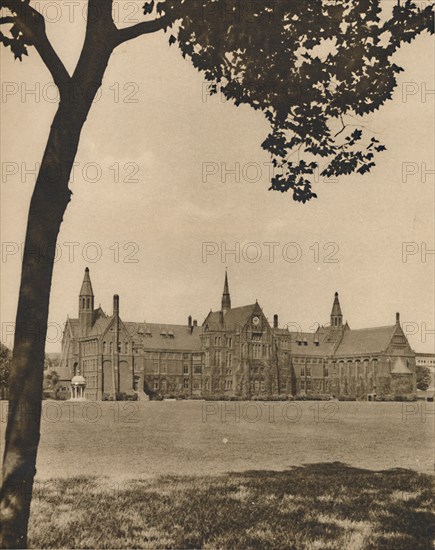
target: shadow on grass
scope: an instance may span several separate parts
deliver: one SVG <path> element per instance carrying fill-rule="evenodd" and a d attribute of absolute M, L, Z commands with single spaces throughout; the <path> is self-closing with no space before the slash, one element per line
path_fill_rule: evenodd
<path fill-rule="evenodd" d="M 432 477 L 411 470 L 397 469 L 374 471 L 351 467 L 341 463 L 321 463 L 296 467 L 286 471 L 250 471 L 214 476 L 166 476 L 151 480 L 133 480 L 117 485 L 104 478 L 81 477 L 65 480 L 56 479 L 36 484 L 32 509 L 30 543 L 32 547 L 47 548 L 226 548 L 362 549 L 427 550 L 432 549 L 435 521 Z"/>

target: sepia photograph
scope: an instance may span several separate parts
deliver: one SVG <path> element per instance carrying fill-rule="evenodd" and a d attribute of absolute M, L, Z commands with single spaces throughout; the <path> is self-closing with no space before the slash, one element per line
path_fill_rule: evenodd
<path fill-rule="evenodd" d="M 427 0 L 0 0 L 0 244 L 0 442 L 1 456 L 0 549 L 415 550 L 435 550 L 435 94 L 434 1 Z"/>

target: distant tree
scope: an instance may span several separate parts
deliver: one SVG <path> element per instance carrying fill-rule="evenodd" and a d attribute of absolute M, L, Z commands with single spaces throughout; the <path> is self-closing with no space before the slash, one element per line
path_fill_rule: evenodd
<path fill-rule="evenodd" d="M 432 7 L 421 9 L 412 1 L 399 2 L 381 21 L 381 0 L 203 0 L 153 0 L 144 2 L 144 21 L 128 28 L 118 29 L 112 17 L 112 0 L 87 0 L 88 13 L 84 43 L 74 72 L 70 75 L 47 37 L 44 18 L 31 4 L 31 0 L 0 0 L 4 13 L 0 19 L 7 31 L 0 34 L 0 41 L 21 61 L 31 45 L 38 51 L 59 90 L 60 101 L 50 129 L 29 209 L 21 275 L 10 385 L 9 411 L 3 464 L 2 503 L 2 546 L 8 548 L 24 548 L 27 544 L 27 529 L 38 445 L 39 441 L 44 358 L 50 292 L 57 237 L 71 194 L 68 185 L 82 130 L 112 54 L 118 46 L 137 37 L 171 28 L 169 44 L 177 44 L 183 56 L 188 57 L 210 84 L 210 94 L 220 92 L 236 105 L 247 104 L 267 118 L 271 129 L 262 146 L 270 154 L 277 172 L 271 180 L 271 189 L 283 192 L 291 190 L 295 201 L 305 202 L 316 196 L 310 182 L 322 158 L 327 161 L 322 175 L 367 173 L 374 165 L 375 154 L 386 148 L 376 138 L 367 136 L 359 117 L 375 111 L 388 100 L 397 84 L 396 76 L 402 69 L 391 60 L 402 43 L 410 42 L 425 29 L 433 33 Z M 20 415 L 22 408 L 35 410 L 35 415 Z M 328 52 L 321 59 L 317 52 L 326 47 Z"/>
<path fill-rule="evenodd" d="M 9 379 L 12 363 L 11 358 L 12 360 L 11 352 L 8 347 L 0 343 L 0 395 L 1 399 L 6 398 L 8 392 L 9 384 Z"/>
<path fill-rule="evenodd" d="M 430 369 L 428 367 L 418 365 L 420 366 L 416 366 L 417 389 L 420 390 L 424 391 L 428 389 L 431 383 L 432 378 Z"/>
<path fill-rule="evenodd" d="M 56 398 L 58 391 L 59 376 L 57 372 L 55 370 L 51 370 L 47 372 L 46 373 L 44 379 L 44 383 L 43 385 L 44 389 L 49 391 L 54 398 Z"/>

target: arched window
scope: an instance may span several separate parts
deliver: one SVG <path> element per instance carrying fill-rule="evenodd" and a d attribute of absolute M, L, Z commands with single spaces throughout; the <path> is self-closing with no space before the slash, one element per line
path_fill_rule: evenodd
<path fill-rule="evenodd" d="M 109 346 L 109 351 L 111 354 L 113 350 L 112 341 L 110 341 Z"/>
<path fill-rule="evenodd" d="M 368 376 L 369 372 L 369 361 L 366 359 L 364 359 L 363 364 L 363 376 L 366 377 Z"/>
<path fill-rule="evenodd" d="M 87 298 L 86 301 L 86 306 L 88 310 L 90 307 L 90 298 Z"/>
<path fill-rule="evenodd" d="M 102 349 L 103 353 L 106 353 L 106 341 L 103 341 L 103 344 Z"/>
<path fill-rule="evenodd" d="M 246 343 L 244 344 L 243 345 L 243 355 L 246 356 L 247 354 L 248 347 Z"/>
<path fill-rule="evenodd" d="M 129 343 L 127 342 L 125 342 L 124 349 L 125 354 L 128 354 L 129 350 Z"/>

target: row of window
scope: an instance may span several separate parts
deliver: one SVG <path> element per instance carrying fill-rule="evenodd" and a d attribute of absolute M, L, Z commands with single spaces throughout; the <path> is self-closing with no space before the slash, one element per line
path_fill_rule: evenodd
<path fill-rule="evenodd" d="M 292 359 L 295 364 L 300 363 L 307 363 L 314 364 L 321 363 L 326 360 L 322 358 L 312 358 L 296 357 Z M 336 364 L 346 364 L 344 363 L 350 364 L 354 362 L 357 366 L 361 361 L 360 359 L 352 360 L 349 359 L 347 360 L 332 361 L 331 364 L 333 366 Z M 377 366 L 378 360 L 377 358 L 373 358 L 372 362 L 374 366 Z M 369 359 L 364 359 L 363 362 L 364 366 L 367 366 L 369 363 Z M 287 357 L 287 354 L 284 354 L 284 357 Z"/>
<path fill-rule="evenodd" d="M 262 379 L 262 381 L 255 380 L 251 386 L 251 391 L 253 391 L 255 393 L 261 391 L 265 391 L 266 388 L 265 383 Z"/>
<path fill-rule="evenodd" d="M 252 354 L 254 358 L 268 357 L 269 346 L 262 344 L 252 344 Z"/>
<path fill-rule="evenodd" d="M 214 362 L 215 366 L 219 367 L 224 366 L 231 367 L 233 363 L 233 357 L 231 352 L 227 352 L 220 350 L 216 350 L 214 353 Z M 208 355 L 207 354 L 206 361 L 206 365 L 207 363 Z"/>
<path fill-rule="evenodd" d="M 83 374 L 90 371 L 94 371 L 97 370 L 98 365 L 97 358 L 92 358 L 88 359 L 82 359 L 81 363 L 82 369 Z"/>
<path fill-rule="evenodd" d="M 88 298 L 85 298 L 84 297 L 80 299 L 81 303 L 81 308 L 84 309 L 91 309 L 93 308 L 93 304 L 91 298 L 87 297 Z"/>
<path fill-rule="evenodd" d="M 154 373 L 167 374 L 168 372 L 168 367 L 166 363 L 161 363 L 159 368 L 159 364 L 158 362 L 154 362 L 153 367 Z M 193 367 L 193 374 L 199 375 L 203 373 L 202 365 L 198 364 L 194 364 Z M 190 373 L 190 365 L 188 364 L 183 364 L 183 374 L 185 375 L 189 375 Z"/>
<path fill-rule="evenodd" d="M 83 355 L 96 355 L 98 352 L 98 347 L 97 340 L 93 340 L 91 341 L 87 341 L 81 342 L 81 351 Z"/>
<path fill-rule="evenodd" d="M 160 380 L 156 378 L 154 381 L 154 390 L 168 391 L 168 383 L 166 379 Z M 199 380 L 193 380 L 192 388 L 195 390 L 201 390 L 201 384 Z M 183 389 L 190 389 L 190 379 L 183 379 Z M 209 384 L 208 379 L 204 385 L 204 389 L 209 390 Z"/>
<path fill-rule="evenodd" d="M 96 375 L 87 375 L 86 378 L 86 387 L 89 388 L 97 388 L 98 386 L 98 376 Z"/>
<path fill-rule="evenodd" d="M 102 352 L 103 354 L 108 353 L 112 353 L 115 348 L 114 342 L 110 341 L 109 342 L 103 341 L 102 348 Z M 118 353 L 122 353 L 127 354 L 130 352 L 130 347 L 129 342 L 125 341 L 127 342 L 121 343 L 123 342 L 118 342 Z"/>
<path fill-rule="evenodd" d="M 232 337 L 229 337 L 225 335 L 226 336 L 215 336 L 213 340 L 214 344 L 214 346 L 221 346 L 232 347 L 233 342 Z M 206 337 L 205 342 L 206 346 L 210 346 L 210 337 Z"/>

